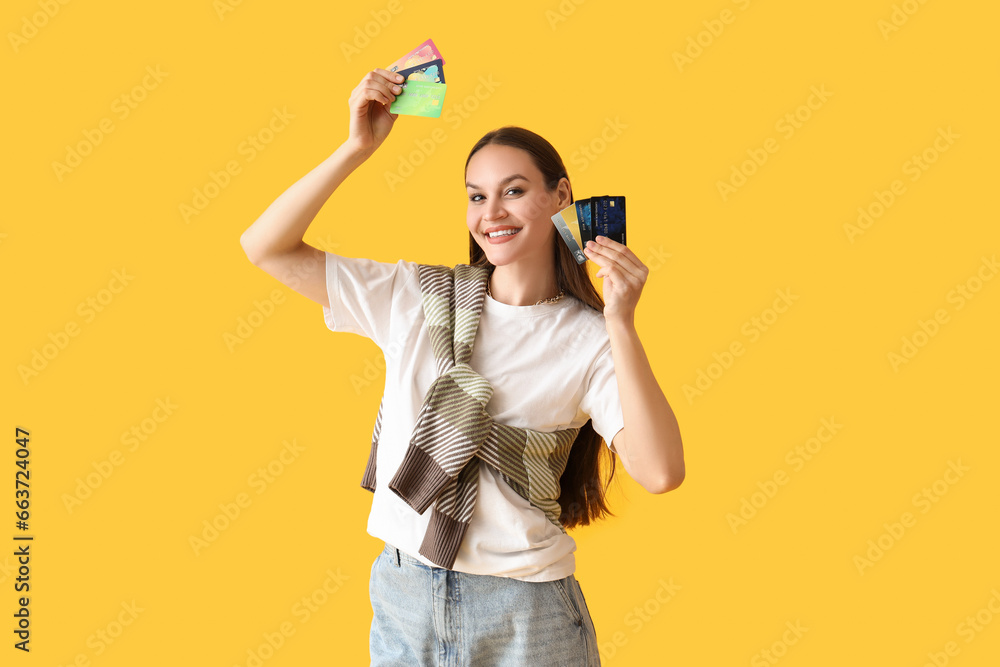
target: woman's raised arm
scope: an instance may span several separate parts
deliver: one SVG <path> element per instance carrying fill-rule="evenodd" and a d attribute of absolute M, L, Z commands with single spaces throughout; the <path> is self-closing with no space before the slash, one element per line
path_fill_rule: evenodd
<path fill-rule="evenodd" d="M 304 261 L 323 258 L 323 252 L 304 243 L 303 236 L 318 212 L 340 184 L 385 141 L 398 115 L 389 113 L 388 107 L 398 95 L 401 77 L 384 69 L 376 69 L 367 74 L 352 92 L 349 102 L 351 112 L 348 138 L 326 159 L 281 194 L 241 236 L 241 245 L 250 262 L 307 297 L 328 306 L 325 283 L 325 272 L 317 269 L 304 270 Z"/>

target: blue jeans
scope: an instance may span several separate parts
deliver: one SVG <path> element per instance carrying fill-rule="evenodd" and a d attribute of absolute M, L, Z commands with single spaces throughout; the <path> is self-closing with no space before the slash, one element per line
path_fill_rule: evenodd
<path fill-rule="evenodd" d="M 581 588 L 574 575 L 555 581 L 529 582 L 505 577 L 471 574 L 426 565 L 387 543 L 372 565 L 369 592 L 374 614 L 371 626 L 370 649 L 372 667 L 508 667 L 599 667 L 600 663 L 595 629 Z"/>

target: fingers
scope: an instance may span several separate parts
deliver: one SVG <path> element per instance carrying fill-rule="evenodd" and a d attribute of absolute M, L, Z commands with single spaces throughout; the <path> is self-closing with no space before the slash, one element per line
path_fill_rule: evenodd
<path fill-rule="evenodd" d="M 604 236 L 597 236 L 593 245 L 586 248 L 587 254 L 602 267 L 610 269 L 610 265 L 616 265 L 624 272 L 640 281 L 644 281 L 649 269 L 641 262 L 627 246 Z M 608 260 L 601 263 L 598 258 Z M 605 276 L 608 271 L 604 271 Z"/>
<path fill-rule="evenodd" d="M 381 68 L 377 68 L 366 74 L 356 89 L 363 99 L 378 102 L 386 106 L 391 105 L 402 91 L 403 76 L 397 74 Z"/>
<path fill-rule="evenodd" d="M 615 259 L 620 262 L 627 258 L 632 253 L 626 246 L 604 236 L 598 236 L 592 241 L 587 243 L 585 250 L 595 255 L 605 257 L 611 259 Z"/>
<path fill-rule="evenodd" d="M 388 82 L 395 83 L 402 83 L 404 79 L 401 75 L 382 68 L 374 68 L 371 73 L 372 74 L 380 75 L 382 77 Z"/>

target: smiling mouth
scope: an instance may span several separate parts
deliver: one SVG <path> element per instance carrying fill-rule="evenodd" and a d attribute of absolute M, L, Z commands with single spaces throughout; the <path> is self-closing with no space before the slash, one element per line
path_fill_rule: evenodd
<path fill-rule="evenodd" d="M 520 231 L 520 227 L 515 229 L 509 229 L 501 230 L 496 232 L 488 233 L 485 236 L 488 238 L 495 238 L 514 235 Z"/>

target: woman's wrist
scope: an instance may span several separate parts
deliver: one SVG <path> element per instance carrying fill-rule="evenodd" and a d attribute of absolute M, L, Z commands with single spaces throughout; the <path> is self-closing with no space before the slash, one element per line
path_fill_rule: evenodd
<path fill-rule="evenodd" d="M 336 152 L 339 152 L 343 158 L 356 164 L 355 166 L 359 165 L 369 158 L 375 151 L 375 147 L 365 147 L 357 140 L 349 136 L 338 148 Z"/>

